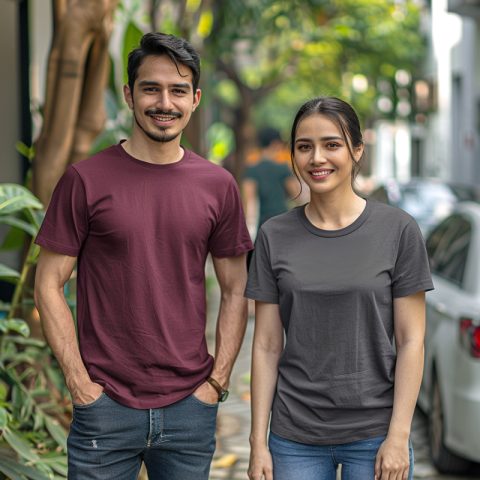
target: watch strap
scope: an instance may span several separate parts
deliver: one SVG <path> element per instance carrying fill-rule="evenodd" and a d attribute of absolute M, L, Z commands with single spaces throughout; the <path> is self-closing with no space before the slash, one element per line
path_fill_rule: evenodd
<path fill-rule="evenodd" d="M 216 380 L 211 377 L 208 377 L 207 380 L 217 392 L 219 395 L 219 399 L 223 399 L 222 398 L 227 390 L 222 387 Z"/>

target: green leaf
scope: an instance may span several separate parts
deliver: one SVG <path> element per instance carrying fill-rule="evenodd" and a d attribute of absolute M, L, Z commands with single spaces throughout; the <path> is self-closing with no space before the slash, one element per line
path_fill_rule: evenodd
<path fill-rule="evenodd" d="M 1 245 L 1 250 L 4 251 L 17 250 L 22 248 L 25 242 L 25 232 L 18 228 L 12 227 L 9 231 L 6 237 L 2 246 Z"/>
<path fill-rule="evenodd" d="M 35 155 L 35 150 L 33 146 L 29 147 L 24 143 L 20 141 L 17 141 L 15 145 L 16 148 L 18 152 L 24 156 L 31 162 Z"/>
<path fill-rule="evenodd" d="M 43 456 L 40 461 L 42 461 L 40 462 L 49 466 L 54 470 L 62 475 L 67 476 L 68 470 L 67 464 L 68 465 L 66 456 L 65 455 L 65 460 L 62 459 L 57 457 L 51 458 L 44 458 L 47 456 Z"/>
<path fill-rule="evenodd" d="M 0 319 L 0 330 L 4 332 L 9 331 L 14 331 L 21 334 L 25 337 L 29 337 L 30 333 L 30 328 L 28 324 L 22 319 L 15 318 L 13 319 Z"/>
<path fill-rule="evenodd" d="M 0 382 L 0 401 L 6 400 L 7 392 L 6 388 L 3 383 Z"/>
<path fill-rule="evenodd" d="M 43 205 L 29 190 L 22 186 L 14 184 L 0 184 L 0 214 L 3 215 L 10 214 L 26 208 L 43 209 Z"/>
<path fill-rule="evenodd" d="M 17 283 L 21 276 L 21 274 L 15 270 L 11 269 L 12 268 L 5 266 L 7 265 L 0 264 L 0 279 L 3 280 L 7 281 L 11 283 Z"/>
<path fill-rule="evenodd" d="M 128 57 L 129 53 L 136 47 L 140 45 L 140 41 L 144 34 L 140 29 L 135 23 L 131 21 L 126 28 L 123 45 L 123 69 L 124 75 L 123 75 L 125 85 L 128 81 L 128 76 L 127 71 Z"/>
<path fill-rule="evenodd" d="M 44 415 L 45 426 L 50 434 L 58 444 L 65 452 L 67 449 L 67 434 L 58 421 L 49 416 L 45 414 Z"/>
<path fill-rule="evenodd" d="M 18 471 L 19 470 L 11 468 L 8 464 L 5 464 L 6 460 L 2 459 L 0 459 L 0 471 L 4 473 L 11 480 L 25 480 L 26 477 L 22 476 Z"/>
<path fill-rule="evenodd" d="M 4 336 L 3 339 L 23 345 L 29 345 L 39 347 L 45 347 L 46 343 L 44 341 L 36 339 L 30 338 L 26 338 L 15 336 Z"/>
<path fill-rule="evenodd" d="M 25 458 L 30 461 L 34 462 L 38 462 L 40 459 L 36 453 L 32 451 L 31 447 L 22 435 L 18 432 L 14 430 L 7 426 L 4 430 L 3 436 L 10 445 L 21 457 Z"/>
<path fill-rule="evenodd" d="M 50 478 L 33 469 L 32 467 L 26 465 L 22 465 L 6 459 L 0 457 L 0 470 L 2 470 L 2 467 L 6 467 L 20 474 L 22 474 L 26 477 L 32 480 L 50 480 Z M 21 477 L 22 479 L 25 477 Z"/>
<path fill-rule="evenodd" d="M 0 216 L 0 223 L 6 224 L 12 226 L 19 228 L 26 232 L 33 237 L 37 235 L 37 228 L 25 221 L 13 216 Z"/>
<path fill-rule="evenodd" d="M 2 407 L 0 407 L 0 430 L 4 430 L 7 424 L 8 420 L 8 414 L 6 409 Z"/>
<path fill-rule="evenodd" d="M 35 408 L 34 424 L 33 429 L 36 431 L 41 429 L 44 425 L 44 416 L 42 410 L 39 408 Z"/>

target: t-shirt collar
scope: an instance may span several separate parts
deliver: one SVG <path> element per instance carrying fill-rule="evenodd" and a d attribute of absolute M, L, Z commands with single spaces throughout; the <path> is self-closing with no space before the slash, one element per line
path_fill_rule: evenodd
<path fill-rule="evenodd" d="M 344 228 L 336 230 L 323 230 L 313 225 L 307 217 L 305 211 L 306 204 L 300 207 L 297 210 L 298 218 L 301 224 L 310 232 L 318 236 L 334 238 L 347 235 L 358 229 L 367 219 L 373 210 L 375 203 L 367 199 L 366 200 L 366 205 L 363 211 L 357 219 L 351 224 Z"/>
<path fill-rule="evenodd" d="M 119 143 L 114 146 L 117 150 L 122 156 L 130 161 L 147 168 L 159 170 L 167 170 L 175 168 L 182 166 L 190 160 L 191 152 L 182 146 L 181 147 L 184 151 L 183 157 L 177 162 L 166 164 L 155 164 L 137 159 L 126 152 L 122 145 L 126 140 L 122 139 Z"/>

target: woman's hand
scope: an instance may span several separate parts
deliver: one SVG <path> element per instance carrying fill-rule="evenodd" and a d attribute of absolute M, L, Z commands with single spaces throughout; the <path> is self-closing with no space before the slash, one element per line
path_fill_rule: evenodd
<path fill-rule="evenodd" d="M 408 480 L 410 462 L 409 459 L 409 444 L 408 437 L 400 436 L 388 436 L 382 444 L 377 454 L 375 468 L 375 480 Z"/>
<path fill-rule="evenodd" d="M 273 480 L 273 465 L 272 458 L 270 452 L 265 444 L 258 446 L 252 444 L 251 447 L 250 462 L 248 472 L 248 476 L 250 480 L 261 480 L 264 476 L 266 480 Z"/>

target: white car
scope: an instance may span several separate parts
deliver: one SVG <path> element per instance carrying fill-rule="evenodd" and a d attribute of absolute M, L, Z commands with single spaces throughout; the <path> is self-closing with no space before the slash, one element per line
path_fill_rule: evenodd
<path fill-rule="evenodd" d="M 457 204 L 455 212 L 436 227 L 426 241 L 435 290 L 426 294 L 426 325 L 424 374 L 418 404 L 429 416 L 430 444 L 434 463 L 438 470 L 445 473 L 463 473 L 475 462 L 480 462 L 480 204 L 471 202 Z"/>

